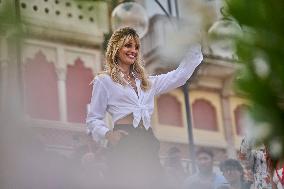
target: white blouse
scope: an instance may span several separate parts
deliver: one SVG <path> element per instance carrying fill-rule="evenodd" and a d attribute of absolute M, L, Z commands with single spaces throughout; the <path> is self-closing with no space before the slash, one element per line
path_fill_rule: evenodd
<path fill-rule="evenodd" d="M 149 79 L 151 83 L 151 88 L 144 92 L 140 87 L 141 80 L 135 78 L 138 94 L 138 96 L 134 89 L 129 85 L 123 86 L 113 81 L 109 75 L 103 74 L 96 76 L 93 85 L 93 90 L 89 109 L 86 120 L 87 126 L 87 132 L 92 135 L 95 140 L 98 141 L 104 139 L 106 133 L 110 130 L 104 121 L 105 115 L 107 111 L 112 117 L 113 122 L 114 122 L 132 113 L 133 113 L 133 127 L 138 127 L 141 118 L 144 126 L 147 130 L 151 125 L 151 117 L 154 107 L 154 96 L 162 94 L 181 86 L 188 80 L 193 73 L 196 67 L 200 64 L 203 59 L 203 56 L 201 51 L 201 47 L 199 44 L 191 47 L 183 59 L 178 68 L 168 73 L 155 76 L 150 76 Z"/>

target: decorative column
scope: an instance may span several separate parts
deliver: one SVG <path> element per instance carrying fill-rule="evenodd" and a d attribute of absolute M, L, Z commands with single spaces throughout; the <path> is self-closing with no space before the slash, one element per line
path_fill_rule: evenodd
<path fill-rule="evenodd" d="M 221 97 L 222 110 L 224 127 L 225 136 L 227 143 L 227 153 L 229 158 L 236 158 L 236 152 L 234 138 L 235 138 L 234 135 L 232 126 L 232 122 L 230 105 L 229 98 L 232 92 L 232 90 L 230 89 L 232 85 L 233 77 L 228 78 L 230 79 L 225 80 L 223 89 Z"/>
<path fill-rule="evenodd" d="M 65 122 L 67 122 L 67 108 L 66 89 L 66 82 L 67 70 L 65 64 L 65 60 L 64 58 L 65 56 L 63 47 L 58 47 L 57 50 L 57 63 L 56 70 L 58 81 L 57 80 L 58 91 L 59 107 L 60 117 L 60 121 Z"/>

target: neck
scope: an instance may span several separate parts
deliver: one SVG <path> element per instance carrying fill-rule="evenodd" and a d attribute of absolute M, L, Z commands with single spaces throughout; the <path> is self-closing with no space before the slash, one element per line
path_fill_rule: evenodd
<path fill-rule="evenodd" d="M 119 64 L 119 67 L 123 73 L 129 75 L 130 73 L 130 66 L 128 65 L 123 64 Z"/>

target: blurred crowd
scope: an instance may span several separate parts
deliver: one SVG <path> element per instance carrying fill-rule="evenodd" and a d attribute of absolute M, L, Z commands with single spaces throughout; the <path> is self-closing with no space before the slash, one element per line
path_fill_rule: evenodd
<path fill-rule="evenodd" d="M 72 188 L 89 189 L 102 189 L 106 188 L 105 183 L 111 183 L 112 179 L 106 174 L 107 166 L 105 159 L 107 149 L 96 144 L 90 139 L 89 143 L 78 147 L 68 157 L 56 151 L 48 151 L 42 143 L 37 139 L 33 137 L 20 137 L 23 136 L 35 136 L 34 133 L 30 133 L 24 130 L 16 133 L 17 140 L 11 137 L 3 138 L 9 148 L 1 148 L 2 159 L 1 160 L 1 188 L 39 188 L 43 189 L 47 188 L 56 189 Z M 241 144 L 238 157 L 237 159 L 229 159 L 216 163 L 217 162 L 211 149 L 207 148 L 198 148 L 195 155 L 197 171 L 194 173 L 184 165 L 180 149 L 177 147 L 172 147 L 168 150 L 167 155 L 162 164 L 165 172 L 165 188 L 174 189 L 273 189 L 282 189 L 284 180 L 283 167 L 280 161 L 276 164 L 276 169 L 273 165 L 267 148 L 263 147 L 254 148 L 251 142 L 244 139 Z"/>

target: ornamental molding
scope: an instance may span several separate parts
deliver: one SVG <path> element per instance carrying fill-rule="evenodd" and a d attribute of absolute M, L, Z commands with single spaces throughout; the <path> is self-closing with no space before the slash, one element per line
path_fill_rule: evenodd
<path fill-rule="evenodd" d="M 14 16 L 15 12 L 15 7 L 18 7 L 20 13 L 18 18 L 22 24 L 22 30 L 26 36 L 29 36 L 57 41 L 62 41 L 70 43 L 78 43 L 81 45 L 96 46 L 100 46 L 104 40 L 104 34 L 109 32 L 109 18 L 108 3 L 104 1 L 85 1 L 63 0 L 20 0 L 18 1 L 2 0 L 0 2 L 0 11 L 4 10 L 6 12 L 10 14 L 6 16 Z"/>

